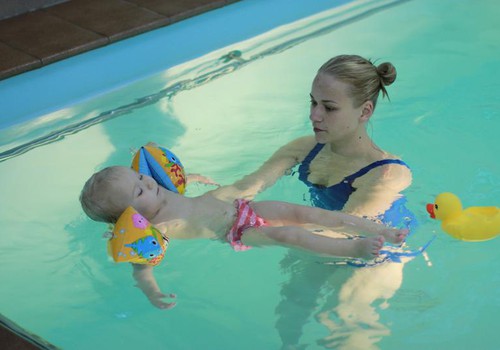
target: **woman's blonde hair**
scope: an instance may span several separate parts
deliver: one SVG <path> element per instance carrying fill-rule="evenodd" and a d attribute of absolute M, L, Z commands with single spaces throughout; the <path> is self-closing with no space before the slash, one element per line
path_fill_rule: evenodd
<path fill-rule="evenodd" d="M 382 91 L 383 97 L 389 97 L 385 87 L 390 85 L 395 81 L 397 73 L 395 68 L 391 63 L 387 62 L 382 63 L 376 66 L 369 60 L 357 55 L 340 55 L 332 58 L 322 65 L 317 72 L 331 75 L 343 82 L 349 84 L 351 88 L 349 92 L 354 102 L 356 108 L 366 101 L 372 101 L 375 108 L 380 91 Z"/>
<path fill-rule="evenodd" d="M 94 174 L 88 179 L 83 188 L 80 195 L 80 202 L 84 211 L 92 220 L 110 223 L 115 223 L 125 208 L 119 205 L 110 194 L 110 190 L 113 187 L 113 183 L 119 179 L 119 173 L 120 167 L 108 167 Z"/>

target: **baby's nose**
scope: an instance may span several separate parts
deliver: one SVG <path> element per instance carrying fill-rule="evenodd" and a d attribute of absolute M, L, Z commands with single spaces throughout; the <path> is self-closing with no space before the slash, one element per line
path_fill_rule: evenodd
<path fill-rule="evenodd" d="M 154 184 L 155 182 L 153 178 L 149 177 L 148 178 L 147 185 L 148 189 L 152 189 L 154 188 Z"/>

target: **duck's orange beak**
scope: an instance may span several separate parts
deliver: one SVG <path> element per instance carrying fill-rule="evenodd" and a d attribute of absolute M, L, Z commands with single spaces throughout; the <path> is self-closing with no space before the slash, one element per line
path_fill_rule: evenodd
<path fill-rule="evenodd" d="M 435 219 L 434 206 L 433 204 L 427 204 L 426 207 L 427 211 L 430 215 L 431 218 Z"/>

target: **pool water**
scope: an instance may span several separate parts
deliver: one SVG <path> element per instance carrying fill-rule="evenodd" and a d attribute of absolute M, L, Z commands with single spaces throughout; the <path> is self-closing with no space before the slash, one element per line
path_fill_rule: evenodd
<path fill-rule="evenodd" d="M 237 43 L 81 103 L 68 106 L 32 121 L 43 127 L 20 129 L 23 141 L 2 142 L 2 152 L 21 147 L 0 161 L 0 192 L 2 196 L 0 254 L 1 273 L 0 312 L 53 343 L 67 349 L 148 348 L 191 349 L 277 349 L 281 348 L 390 349 L 497 349 L 500 337 L 495 326 L 500 305 L 500 282 L 498 254 L 500 239 L 475 244 L 457 241 L 442 232 L 437 222 L 429 219 L 424 206 L 442 191 L 458 193 L 465 205 L 500 205 L 500 145 L 497 140 L 500 129 L 500 103 L 495 96 L 500 87 L 500 27 L 497 23 L 500 11 L 495 1 L 412 0 L 381 8 L 363 16 L 348 15 L 358 3 L 344 5 L 244 42 Z M 213 241 L 172 241 L 164 263 L 156 268 L 155 275 L 163 292 L 178 294 L 178 305 L 169 311 L 154 309 L 133 283 L 130 266 L 113 264 L 105 253 L 104 225 L 88 220 L 81 210 L 77 198 L 85 180 L 98 169 L 115 164 L 129 165 L 131 150 L 151 140 L 168 147 L 180 157 L 189 173 L 201 173 L 225 185 L 252 171 L 284 143 L 311 132 L 308 116 L 310 84 L 318 67 L 331 56 L 350 52 L 381 61 L 390 60 L 397 68 L 398 80 L 388 89 L 392 101 L 381 100 L 368 129 L 379 146 L 401 156 L 413 168 L 413 184 L 405 193 L 420 224 L 408 241 L 408 246 L 416 249 L 437 234 L 426 255 L 365 269 L 337 265 L 310 255 L 278 247 L 235 253 L 225 244 Z M 258 199 L 276 199 L 307 204 L 306 190 L 292 173 L 258 196 Z M 186 195 L 193 196 L 212 188 L 192 184 Z M 64 130 L 52 138 L 47 136 L 48 130 Z M 25 147 L 29 140 L 41 140 Z"/>

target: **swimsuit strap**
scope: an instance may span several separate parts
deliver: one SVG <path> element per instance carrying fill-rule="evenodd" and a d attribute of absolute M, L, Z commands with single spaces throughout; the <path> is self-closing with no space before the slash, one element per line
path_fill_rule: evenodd
<path fill-rule="evenodd" d="M 325 145 L 326 144 L 317 143 L 315 146 L 309 153 L 305 158 L 303 161 L 303 163 L 310 164 L 310 163 L 322 149 Z"/>
<path fill-rule="evenodd" d="M 377 161 L 376 161 L 366 166 L 355 173 L 348 176 L 343 179 L 346 180 L 351 183 L 356 179 L 364 175 L 370 171 L 371 170 L 377 167 L 388 164 L 399 164 L 405 166 L 409 169 L 409 167 L 406 163 L 401 160 L 397 159 L 385 159 Z"/>
<path fill-rule="evenodd" d="M 299 179 L 305 183 L 307 184 L 311 184 L 308 180 L 309 170 L 309 166 L 311 161 L 312 161 L 325 145 L 326 144 L 322 144 L 318 143 L 315 146 L 304 159 L 300 165 L 298 170 L 299 174 Z"/>
<path fill-rule="evenodd" d="M 322 149 L 326 144 L 317 143 L 315 146 L 304 159 L 300 165 L 298 170 L 299 174 L 299 180 L 307 184 L 312 184 L 308 179 L 309 171 L 309 167 L 311 162 Z M 344 178 L 344 181 L 351 183 L 356 179 L 364 175 L 376 167 L 388 164 L 399 164 L 404 166 L 409 167 L 404 161 L 397 159 L 385 159 L 376 161 L 368 165 L 354 173 Z"/>

